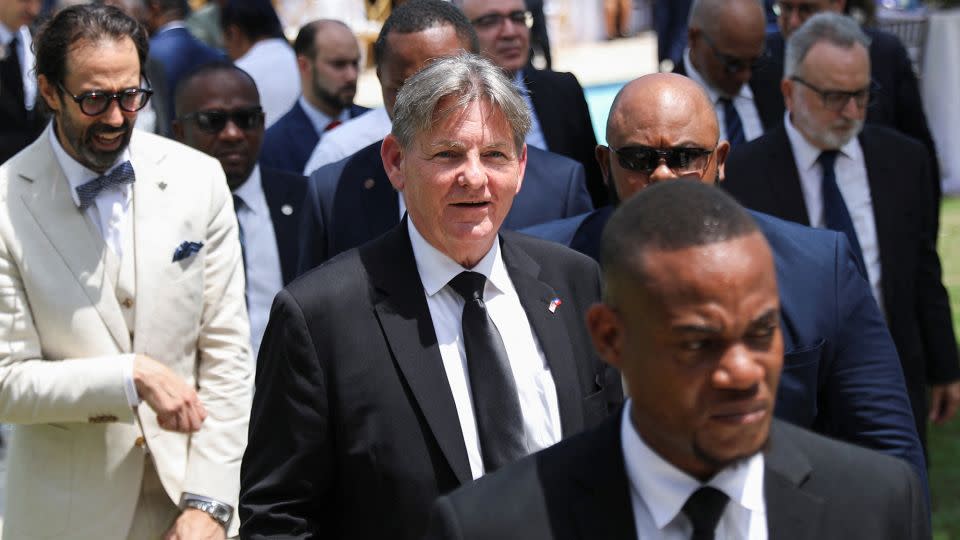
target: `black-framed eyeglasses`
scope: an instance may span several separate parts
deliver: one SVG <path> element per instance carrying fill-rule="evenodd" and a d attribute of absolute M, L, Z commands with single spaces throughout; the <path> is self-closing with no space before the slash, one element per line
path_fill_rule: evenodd
<path fill-rule="evenodd" d="M 111 102 L 115 100 L 123 111 L 134 113 L 144 108 L 153 94 L 153 90 L 145 88 L 129 88 L 113 93 L 97 90 L 85 92 L 78 95 L 74 95 L 64 87 L 62 83 L 57 83 L 60 90 L 73 99 L 83 114 L 90 116 L 96 116 L 101 114 L 109 108 Z"/>
<path fill-rule="evenodd" d="M 496 13 L 491 13 L 475 18 L 471 22 L 477 29 L 486 30 L 498 27 L 503 24 L 504 20 L 508 20 L 517 25 L 523 25 L 528 29 L 532 27 L 533 23 L 533 16 L 530 11 L 522 10 L 516 10 L 506 14 Z"/>
<path fill-rule="evenodd" d="M 839 112 L 843 110 L 852 98 L 859 109 L 863 109 L 869 105 L 871 101 L 871 90 L 875 90 L 876 85 L 872 83 L 864 88 L 854 91 L 826 90 L 813 85 L 798 76 L 792 76 L 790 79 L 807 87 L 820 97 L 824 107 L 829 110 L 835 112 Z"/>
<path fill-rule="evenodd" d="M 724 66 L 725 71 L 729 74 L 734 74 L 746 70 L 756 71 L 763 68 L 769 57 L 766 49 L 758 57 L 745 59 L 721 52 L 710 37 L 702 32 L 700 34 L 711 48 L 714 55 Z"/>
<path fill-rule="evenodd" d="M 636 146 L 627 146 L 617 149 L 612 147 L 608 148 L 617 156 L 618 162 L 623 168 L 649 176 L 659 167 L 661 162 L 665 162 L 668 168 L 678 176 L 701 175 L 709 163 L 709 158 L 715 150 L 698 147 L 673 147 L 665 149 L 654 148 L 648 146 L 638 145 Z"/>
<path fill-rule="evenodd" d="M 783 16 L 789 17 L 790 14 L 796 12 L 801 20 L 805 20 L 815 14 L 819 12 L 822 8 L 820 4 L 816 2 L 788 2 L 776 1 L 773 6 L 773 11 L 778 17 Z"/>
<path fill-rule="evenodd" d="M 264 124 L 265 115 L 262 108 L 258 106 L 228 111 L 222 110 L 211 110 L 197 111 L 180 116 L 180 121 L 193 121 L 200 130 L 212 134 L 220 133 L 226 126 L 228 121 L 232 121 L 237 128 L 246 131 L 261 128 Z"/>

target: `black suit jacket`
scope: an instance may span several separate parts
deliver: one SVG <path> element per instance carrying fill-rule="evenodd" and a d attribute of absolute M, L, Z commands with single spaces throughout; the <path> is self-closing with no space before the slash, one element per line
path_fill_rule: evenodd
<path fill-rule="evenodd" d="M 888 324 L 900 357 L 919 432 L 923 441 L 927 410 L 924 388 L 926 384 L 951 382 L 960 378 L 960 369 L 949 303 L 941 278 L 941 265 L 936 249 L 935 217 L 928 202 L 932 182 L 926 151 L 917 141 L 884 127 L 867 125 L 859 137 L 865 160 L 880 252 L 882 300 Z M 726 162 L 726 180 L 722 185 L 746 207 L 805 225 L 809 222 L 793 152 L 785 128 L 782 127 L 735 149 Z"/>
<path fill-rule="evenodd" d="M 413 254 L 405 220 L 386 235 L 332 260 L 299 279 L 277 295 L 260 352 L 249 439 L 241 471 L 240 517 L 242 538 L 286 538 L 416 539 L 424 532 L 431 503 L 437 497 L 472 479 L 454 400 L 446 378 L 430 314 Z M 582 319 L 585 309 L 600 297 L 599 267 L 588 258 L 557 245 L 505 231 L 501 235 L 502 256 L 532 328 L 539 339 L 556 385 L 563 435 L 568 436 L 601 422 L 622 398 L 618 377 L 595 356 Z M 554 313 L 546 308 L 555 296 L 563 301 Z"/>
<path fill-rule="evenodd" d="M 621 417 L 617 414 L 600 427 L 553 446 L 436 501 L 426 540 L 635 540 L 637 535 L 620 437 Z M 924 497 L 915 475 L 906 463 L 874 452 L 825 438 L 776 420 L 772 427 L 769 446 L 765 451 L 764 491 L 769 538 L 777 540 L 817 539 L 822 540 L 924 540 L 931 537 Z"/>
<path fill-rule="evenodd" d="M 259 161 L 262 166 L 288 171 L 300 174 L 321 138 L 298 100 L 293 107 L 271 126 L 265 132 Z M 351 119 L 357 117 L 370 109 L 356 105 L 350 105 L 349 114 Z"/>
<path fill-rule="evenodd" d="M 307 188 L 306 177 L 284 171 L 266 168 L 261 168 L 261 181 L 273 224 L 281 266 L 284 286 L 289 283 L 297 276 L 297 267 L 300 237 L 300 219 Z"/>
<path fill-rule="evenodd" d="M 538 119 L 550 152 L 564 155 L 581 163 L 586 171 L 587 187 L 594 206 L 599 207 L 607 203 L 608 193 L 601 171 L 595 157 L 597 142 L 583 88 L 572 73 L 544 70 L 526 69 L 523 73 L 534 111 Z"/>
<path fill-rule="evenodd" d="M 748 84 L 754 97 L 754 101 L 764 132 L 774 129 L 782 123 L 785 111 L 784 98 L 779 86 L 782 75 L 782 66 L 772 68 L 765 64 L 754 71 Z M 680 75 L 687 76 L 685 62 L 681 61 L 675 65 L 673 72 Z"/>
<path fill-rule="evenodd" d="M 22 75 L 15 78 L 0 78 L 0 165 L 6 161 L 36 139 L 43 130 L 46 124 L 47 118 L 41 111 L 41 106 L 42 97 L 38 94 L 36 98 L 36 104 L 33 110 L 26 110 L 23 94 L 23 84 Z M 13 57 L 9 55 L 0 62 L 6 63 L 11 61 Z"/>

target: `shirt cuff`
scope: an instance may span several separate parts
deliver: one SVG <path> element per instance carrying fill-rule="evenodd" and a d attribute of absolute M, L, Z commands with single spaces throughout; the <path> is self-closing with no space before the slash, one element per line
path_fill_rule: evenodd
<path fill-rule="evenodd" d="M 137 408 L 141 402 L 140 398 L 137 391 L 133 376 L 133 362 L 136 354 L 125 354 L 120 356 L 123 363 L 122 370 L 122 374 L 124 386 L 124 393 L 131 408 Z"/>

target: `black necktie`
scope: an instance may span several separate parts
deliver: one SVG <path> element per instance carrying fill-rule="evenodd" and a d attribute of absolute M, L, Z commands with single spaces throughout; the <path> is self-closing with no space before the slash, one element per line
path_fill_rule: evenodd
<path fill-rule="evenodd" d="M 239 218 L 240 210 L 246 206 L 243 200 L 240 196 L 233 194 L 234 209 L 237 219 L 239 243 L 240 243 L 242 257 L 245 270 L 247 266 L 245 238 L 244 229 L 241 221 Z"/>
<path fill-rule="evenodd" d="M 526 455 L 527 451 L 524 439 L 524 429 L 518 393 L 507 354 L 500 334 L 487 313 L 483 299 L 483 294 L 486 278 L 482 273 L 464 271 L 448 283 L 465 301 L 462 316 L 462 329 L 473 403 L 485 472 L 490 473 Z"/>
<path fill-rule="evenodd" d="M 719 100 L 724 109 L 725 127 L 728 143 L 733 147 L 746 142 L 741 119 L 733 103 L 732 99 L 721 97 Z"/>
<path fill-rule="evenodd" d="M 704 486 L 698 489 L 691 495 L 683 506 L 682 511 L 688 518 L 693 526 L 693 532 L 690 540 L 714 540 L 714 533 L 720 518 L 729 499 L 726 494 L 712 487 Z"/>
<path fill-rule="evenodd" d="M 0 60 L 0 92 L 5 91 L 12 91 L 19 106 L 25 110 L 25 100 L 22 76 L 18 54 L 19 38 L 19 30 L 15 30 L 13 40 L 8 43 L 6 57 Z"/>
<path fill-rule="evenodd" d="M 852 220 L 837 183 L 834 165 L 838 154 L 837 150 L 828 150 L 821 153 L 818 159 L 822 169 L 822 182 L 821 191 L 823 202 L 824 221 L 826 228 L 846 234 L 855 254 L 863 268 L 864 261 L 862 252 Z"/>

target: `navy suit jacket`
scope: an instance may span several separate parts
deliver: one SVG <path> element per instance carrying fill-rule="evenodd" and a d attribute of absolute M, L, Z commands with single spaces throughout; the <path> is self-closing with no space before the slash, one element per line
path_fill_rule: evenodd
<path fill-rule="evenodd" d="M 150 39 L 149 48 L 149 55 L 162 66 L 166 87 L 165 92 L 153 98 L 163 100 L 161 109 L 167 111 L 166 118 L 157 118 L 158 125 L 164 122 L 165 133 L 170 133 L 170 125 L 175 116 L 175 108 L 174 95 L 180 79 L 191 71 L 203 65 L 217 61 L 228 61 L 227 56 L 221 51 L 212 48 L 197 39 L 185 28 L 174 28 L 157 33 Z"/>
<path fill-rule="evenodd" d="M 274 228 L 284 285 L 290 283 L 297 275 L 297 264 L 299 248 L 301 212 L 307 189 L 307 179 L 301 175 L 278 170 L 261 167 L 261 180 Z"/>
<path fill-rule="evenodd" d="M 307 200 L 303 215 L 299 272 L 303 273 L 339 253 L 366 243 L 394 227 L 400 221 L 398 195 L 389 182 L 380 155 L 381 140 L 342 160 L 322 167 L 310 176 Z M 528 146 L 528 161 L 523 183 L 502 226 L 506 229 L 514 230 L 565 217 L 574 216 L 593 209 L 586 189 L 583 167 L 573 160 Z"/>
<path fill-rule="evenodd" d="M 839 233 L 801 226 L 759 213 L 751 213 L 773 250 L 781 302 L 781 324 L 784 346 L 784 366 L 777 396 L 776 415 L 780 418 L 827 435 L 905 459 L 911 463 L 925 481 L 925 463 L 895 346 L 867 282 L 846 238 Z M 521 232 L 562 243 L 597 259 L 602 229 L 614 211 L 607 207 L 586 215 L 526 229 Z"/>
<path fill-rule="evenodd" d="M 290 110 L 266 130 L 259 160 L 261 166 L 288 171 L 298 174 L 302 173 L 307 161 L 320 139 L 320 134 L 315 131 L 314 126 L 304 111 L 298 100 Z M 370 109 L 353 104 L 350 109 L 350 118 L 354 118 L 368 111 Z"/>

